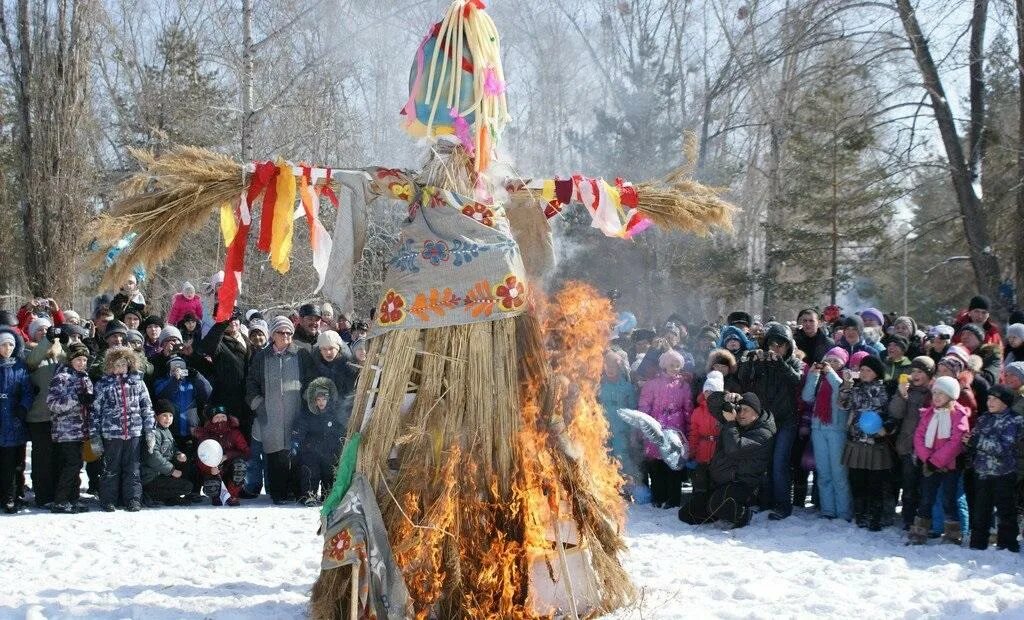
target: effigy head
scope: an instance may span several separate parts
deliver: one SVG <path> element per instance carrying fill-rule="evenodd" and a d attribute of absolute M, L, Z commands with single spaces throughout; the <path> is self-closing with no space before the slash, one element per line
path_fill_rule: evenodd
<path fill-rule="evenodd" d="M 505 82 L 500 56 L 500 37 L 481 0 L 455 0 L 449 6 L 442 20 L 433 25 L 417 50 L 410 76 L 410 95 L 401 113 L 405 116 L 404 126 L 409 135 L 433 139 L 442 136 L 455 136 L 473 159 L 476 171 L 485 170 L 490 162 L 492 149 L 509 119 L 505 95 Z"/>

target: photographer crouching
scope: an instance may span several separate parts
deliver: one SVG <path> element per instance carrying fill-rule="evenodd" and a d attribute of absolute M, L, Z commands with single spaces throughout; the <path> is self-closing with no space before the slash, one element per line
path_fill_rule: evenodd
<path fill-rule="evenodd" d="M 713 392 L 707 395 L 707 404 L 711 413 L 721 424 L 716 450 L 709 465 L 711 481 L 710 493 L 695 493 L 688 504 L 679 509 L 679 519 L 691 525 L 723 520 L 738 528 L 749 524 L 752 514 L 749 504 L 755 496 L 769 462 L 776 427 L 770 411 L 763 410 L 757 396 L 750 392 L 742 394 L 722 392 Z"/>

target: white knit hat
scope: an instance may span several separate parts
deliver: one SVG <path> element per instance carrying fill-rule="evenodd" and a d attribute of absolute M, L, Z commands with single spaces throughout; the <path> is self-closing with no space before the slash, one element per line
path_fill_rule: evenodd
<path fill-rule="evenodd" d="M 1007 331 L 1007 338 L 1015 336 L 1024 340 L 1024 324 L 1020 323 L 1015 323 L 1008 326 Z"/>
<path fill-rule="evenodd" d="M 316 344 L 318 348 L 335 348 L 341 350 L 343 347 L 343 342 L 340 336 L 336 331 L 328 330 L 319 333 Z"/>
<path fill-rule="evenodd" d="M 948 396 L 951 400 L 955 401 L 960 397 L 961 388 L 959 382 L 953 377 L 942 376 L 935 379 L 932 388 L 933 392 L 939 392 Z"/>
<path fill-rule="evenodd" d="M 35 334 L 38 329 L 47 329 L 53 325 L 53 321 L 46 317 L 38 317 L 29 324 L 28 336 L 33 339 Z"/>
<path fill-rule="evenodd" d="M 724 375 L 719 371 L 713 370 L 708 373 L 702 389 L 703 392 L 724 392 Z"/>

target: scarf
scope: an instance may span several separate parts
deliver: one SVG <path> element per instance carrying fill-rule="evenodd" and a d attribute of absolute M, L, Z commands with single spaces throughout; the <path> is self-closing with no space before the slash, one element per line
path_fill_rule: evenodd
<path fill-rule="evenodd" d="M 826 373 L 822 372 L 819 376 L 814 405 L 813 412 L 814 416 L 824 425 L 828 425 L 832 423 L 832 386 L 828 381 L 826 377 Z"/>
<path fill-rule="evenodd" d="M 926 430 L 925 439 L 925 444 L 928 449 L 933 448 L 936 438 L 943 439 L 949 439 L 951 435 L 951 420 L 952 406 L 943 409 L 935 408 Z"/>

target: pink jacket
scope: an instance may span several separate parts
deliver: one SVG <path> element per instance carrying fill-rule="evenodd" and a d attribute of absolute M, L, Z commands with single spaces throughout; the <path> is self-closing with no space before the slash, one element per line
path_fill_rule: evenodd
<path fill-rule="evenodd" d="M 914 433 L 914 448 L 916 456 L 923 462 L 929 462 L 932 466 L 943 469 L 954 469 L 956 465 L 956 459 L 963 449 L 962 438 L 969 428 L 969 410 L 961 404 L 954 402 L 951 414 L 951 435 L 947 440 L 936 437 L 933 448 L 927 448 L 925 444 L 925 437 L 928 425 L 934 414 L 934 406 L 927 407 L 920 410 L 920 417 Z"/>
<path fill-rule="evenodd" d="M 684 437 L 688 436 L 690 417 L 692 410 L 692 398 L 689 384 L 680 377 L 670 377 L 662 374 L 642 386 L 639 401 L 639 410 L 652 416 L 664 427 L 677 429 Z M 661 456 L 657 447 L 649 442 L 645 442 L 645 458 L 660 460 Z"/>
<path fill-rule="evenodd" d="M 173 297 L 171 307 L 166 320 L 166 324 L 175 325 L 184 318 L 187 313 L 192 312 L 201 324 L 203 317 L 203 312 L 202 301 L 198 295 L 194 295 L 191 300 L 186 299 L 182 293 L 176 293 Z"/>

